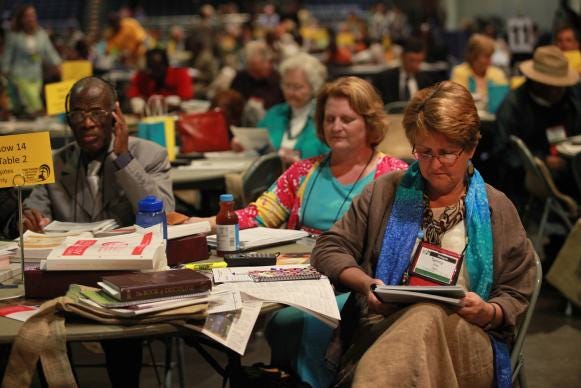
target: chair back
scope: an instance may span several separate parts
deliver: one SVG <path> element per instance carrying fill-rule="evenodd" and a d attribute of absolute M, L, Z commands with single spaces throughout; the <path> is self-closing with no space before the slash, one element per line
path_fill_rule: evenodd
<path fill-rule="evenodd" d="M 566 208 L 568 216 L 574 219 L 578 216 L 578 206 L 575 200 L 571 197 L 567 195 L 562 193 L 556 186 L 549 170 L 545 163 L 536 156 L 534 159 L 538 169 L 540 172 L 549 190 L 549 194 L 559 200 Z"/>
<path fill-rule="evenodd" d="M 512 380 L 514 382 L 520 371 L 523 365 L 524 361 L 522 353 L 522 349 L 531 319 L 533 315 L 540 291 L 542 283 L 543 272 L 540 259 L 537 253 L 535 252 L 534 257 L 536 272 L 533 291 L 529 300 L 529 305 L 522 321 L 516 330 L 515 342 L 514 343 L 511 352 L 511 358 Z"/>
<path fill-rule="evenodd" d="M 384 109 L 387 114 L 403 114 L 409 102 L 410 101 L 394 101 L 389 103 L 385 104 Z"/>
<path fill-rule="evenodd" d="M 283 164 L 280 156 L 276 153 L 270 153 L 261 156 L 249 166 L 242 176 L 242 205 L 245 206 L 256 199 L 274 183 L 283 172 Z"/>
<path fill-rule="evenodd" d="M 539 170 L 535 161 L 535 158 L 526 145 L 521 139 L 515 136 L 510 136 L 510 141 L 519 156 L 526 173 L 525 181 L 525 185 L 528 191 L 534 196 L 541 199 L 546 199 L 550 194 L 550 190 L 543 176 Z"/>
<path fill-rule="evenodd" d="M 573 173 L 577 186 L 579 192 L 581 192 L 581 152 L 577 152 L 573 158 L 572 163 L 572 169 Z"/>
<path fill-rule="evenodd" d="M 574 199 L 569 196 L 562 193 L 557 187 L 546 164 L 542 160 L 537 157 L 533 156 L 529 149 L 521 139 L 515 136 L 510 136 L 510 140 L 521 160 L 526 173 L 525 180 L 525 186 L 528 192 L 533 196 L 544 201 L 549 198 L 553 198 L 560 203 L 565 205 L 570 217 L 576 217 L 577 213 L 577 205 Z"/>
<path fill-rule="evenodd" d="M 377 149 L 387 155 L 401 159 L 409 163 L 413 162 L 412 151 L 412 147 L 407 138 L 402 122 L 403 114 L 389 114 L 389 125 L 385 138 L 377 145 Z"/>

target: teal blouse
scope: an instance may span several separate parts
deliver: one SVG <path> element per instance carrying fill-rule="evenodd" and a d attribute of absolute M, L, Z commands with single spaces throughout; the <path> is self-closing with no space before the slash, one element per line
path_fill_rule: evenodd
<path fill-rule="evenodd" d="M 361 192 L 365 186 L 372 181 L 375 174 L 375 169 L 355 183 L 346 185 L 342 184 L 333 176 L 328 164 L 323 162 L 319 167 L 321 170 L 313 172 L 312 178 L 308 181 L 304 193 L 301 211 L 301 218 L 305 226 L 315 229 L 325 231 L 330 229 L 346 212 L 350 208 L 353 198 Z"/>
<path fill-rule="evenodd" d="M 291 113 L 291 107 L 286 103 L 282 103 L 271 107 L 266 113 L 265 117 L 259 121 L 257 126 L 267 128 L 270 140 L 275 149 L 279 151 L 285 132 L 289 125 Z M 301 159 L 305 159 L 329 152 L 330 149 L 317 138 L 315 126 L 311 111 L 305 127 L 298 137 L 293 150 L 299 151 L 301 155 Z"/>

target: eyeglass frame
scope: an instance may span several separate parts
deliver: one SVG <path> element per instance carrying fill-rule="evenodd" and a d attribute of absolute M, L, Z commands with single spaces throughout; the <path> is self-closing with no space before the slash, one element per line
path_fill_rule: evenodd
<path fill-rule="evenodd" d="M 65 113 L 70 123 L 76 124 L 80 124 L 88 117 L 93 121 L 97 123 L 103 123 L 108 116 L 112 115 L 113 112 L 102 109 L 97 109 L 93 110 L 73 110 Z M 71 117 L 71 115 L 81 113 L 83 117 L 79 120 L 76 120 Z M 102 111 L 106 114 L 100 119 L 94 116 L 95 113 L 101 113 Z"/>
<path fill-rule="evenodd" d="M 422 161 L 431 163 L 435 158 L 443 165 L 447 166 L 451 166 L 455 164 L 459 158 L 461 154 L 466 150 L 463 148 L 456 152 L 450 153 L 436 154 L 432 154 L 420 152 L 416 152 L 415 145 L 412 150 L 412 154 L 418 161 Z M 444 158 L 449 158 L 450 156 L 454 156 L 454 160 L 448 161 Z"/>
<path fill-rule="evenodd" d="M 289 84 L 282 82 L 281 85 L 281 90 L 293 93 L 300 92 L 304 90 L 307 90 L 310 86 L 302 84 L 301 85 L 295 84 Z"/>

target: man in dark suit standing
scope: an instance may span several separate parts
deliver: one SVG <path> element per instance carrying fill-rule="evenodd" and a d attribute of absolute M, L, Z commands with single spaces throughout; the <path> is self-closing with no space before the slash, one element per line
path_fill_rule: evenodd
<path fill-rule="evenodd" d="M 401 66 L 381 72 L 373 79 L 373 84 L 380 93 L 385 104 L 396 101 L 409 101 L 414 94 L 419 90 L 429 86 L 433 83 L 430 77 L 425 73 L 420 71 L 420 65 L 424 61 L 426 54 L 425 46 L 421 40 L 412 38 L 404 43 L 401 59 Z"/>

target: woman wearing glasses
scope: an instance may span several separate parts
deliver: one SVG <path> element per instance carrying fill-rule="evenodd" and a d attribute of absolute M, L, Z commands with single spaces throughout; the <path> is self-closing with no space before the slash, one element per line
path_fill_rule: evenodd
<path fill-rule="evenodd" d="M 387 175 L 367 186 L 342 219 L 318 239 L 311 261 L 316 268 L 329 277 L 337 287 L 353 291 L 343 310 L 340 334 L 327 353 L 328 360 L 340 364 L 337 386 L 363 386 L 372 382 L 378 386 L 490 386 L 493 382 L 510 384 L 510 361 L 507 350 L 518 318 L 526 309 L 534 275 L 533 250 L 513 205 L 501 192 L 485 184 L 470 162 L 480 137 L 478 114 L 470 93 L 458 84 L 446 81 L 429 88 L 418 91 L 404 113 L 403 124 L 417 160 L 407 171 Z M 405 306 L 381 303 L 371 290 L 371 285 L 394 284 L 460 285 L 467 292 L 459 307 L 433 303 L 418 303 Z M 419 256 L 430 259 L 412 260 Z"/>
<path fill-rule="evenodd" d="M 258 122 L 257 126 L 267 128 L 270 141 L 281 157 L 285 165 L 289 166 L 296 161 L 320 155 L 330 150 L 317 136 L 313 118 L 316 94 L 324 83 L 327 75 L 326 67 L 317 58 L 305 53 L 300 53 L 285 60 L 280 64 L 281 82 L 281 87 L 286 102 L 274 106 L 267 111 L 265 116 Z M 234 141 L 233 148 L 241 147 Z"/>

